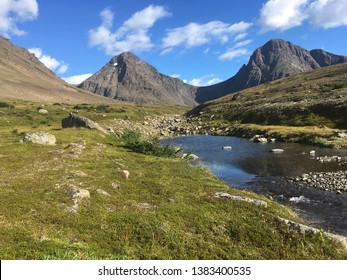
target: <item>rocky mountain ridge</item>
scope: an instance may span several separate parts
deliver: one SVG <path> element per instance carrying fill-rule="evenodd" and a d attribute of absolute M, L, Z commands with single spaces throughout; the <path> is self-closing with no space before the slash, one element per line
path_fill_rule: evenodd
<path fill-rule="evenodd" d="M 92 92 L 97 94 L 119 100 L 124 100 L 137 103 L 161 103 L 185 105 L 193 107 L 196 103 L 195 98 L 196 87 L 189 85 L 178 79 L 170 77 L 161 73 L 155 68 L 130 52 L 126 52 L 114 57 L 103 67 L 99 71 L 79 85 L 78 87 Z"/>
<path fill-rule="evenodd" d="M 261 47 L 256 49 L 251 56 L 247 65 L 243 65 L 236 75 L 225 81 L 215 85 L 197 88 L 196 97 L 196 101 L 200 103 L 219 98 L 228 94 L 275 80 L 301 73 L 311 71 L 315 69 L 341 63 L 347 62 L 347 56 L 336 55 L 319 49 L 309 51 L 301 47 L 280 39 L 272 39 Z"/>
<path fill-rule="evenodd" d="M 337 55 L 318 49 L 310 51 L 280 39 L 273 39 L 254 51 L 247 65 L 243 65 L 236 75 L 221 83 L 205 87 L 197 87 L 189 85 L 178 79 L 170 77 L 161 73 L 154 67 L 129 52 L 123 53 L 113 58 L 95 74 L 79 85 L 79 89 L 64 82 L 38 60 L 35 56 L 23 48 L 15 46 L 8 40 L 0 36 L 0 81 L 1 97 L 23 99 L 37 101 L 45 101 L 83 103 L 109 103 L 115 100 L 122 100 L 137 103 L 148 103 L 175 104 L 193 107 L 204 102 L 222 97 L 228 94 L 284 77 L 336 64 L 347 62 L 347 57 Z"/>

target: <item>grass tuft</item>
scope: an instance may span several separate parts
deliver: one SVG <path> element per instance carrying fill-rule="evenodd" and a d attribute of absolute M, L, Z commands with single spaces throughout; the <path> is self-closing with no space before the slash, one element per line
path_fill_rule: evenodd
<path fill-rule="evenodd" d="M 177 157 L 178 150 L 175 148 L 168 145 L 162 146 L 159 143 L 159 139 L 157 138 L 147 139 L 143 139 L 140 132 L 136 131 L 127 131 L 122 137 L 123 142 L 125 147 L 130 149 L 135 152 L 147 155 L 151 155 L 159 157 Z"/>

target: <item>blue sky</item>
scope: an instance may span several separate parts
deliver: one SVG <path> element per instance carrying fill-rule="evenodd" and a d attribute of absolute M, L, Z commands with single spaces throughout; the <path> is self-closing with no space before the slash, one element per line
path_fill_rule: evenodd
<path fill-rule="evenodd" d="M 0 34 L 10 39 L 14 44 L 27 48 L 59 76 L 73 83 L 81 82 L 85 78 L 97 71 L 114 56 L 124 51 L 130 51 L 155 67 L 164 74 L 176 77 L 195 85 L 208 85 L 222 81 L 234 75 L 242 65 L 247 63 L 252 51 L 272 38 L 281 38 L 308 49 L 321 48 L 333 53 L 347 55 L 347 0 L 233 0 L 206 0 L 202 1 L 176 0 L 129 1 L 111 0 L 88 1 L 82 0 L 61 0 L 57 1 L 39 0 L 0 0 Z"/>

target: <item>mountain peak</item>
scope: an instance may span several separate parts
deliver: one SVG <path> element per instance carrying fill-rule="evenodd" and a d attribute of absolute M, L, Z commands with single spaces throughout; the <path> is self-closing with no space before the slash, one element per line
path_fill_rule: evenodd
<path fill-rule="evenodd" d="M 310 71 L 322 67 L 347 62 L 347 57 L 336 55 L 320 50 L 315 50 L 309 51 L 290 42 L 280 39 L 271 39 L 262 46 L 256 49 L 251 56 L 248 63 L 241 68 L 236 75 L 225 81 L 219 84 L 198 89 L 196 96 L 196 100 L 200 103 L 219 98 L 230 93 L 285 77 L 304 72 Z"/>
<path fill-rule="evenodd" d="M 271 39 L 262 46 L 265 47 L 270 47 L 268 46 L 277 47 L 282 46 L 288 44 L 288 43 L 291 44 L 291 43 L 282 39 L 276 38 L 272 39 Z"/>
<path fill-rule="evenodd" d="M 160 73 L 157 69 L 130 52 L 123 52 L 113 58 L 95 74 L 83 82 L 78 87 L 85 89 L 94 93 L 115 99 L 141 103 L 163 103 L 185 105 L 192 106 L 196 105 L 195 98 L 196 87 L 189 85 L 178 79 L 170 77 Z"/>

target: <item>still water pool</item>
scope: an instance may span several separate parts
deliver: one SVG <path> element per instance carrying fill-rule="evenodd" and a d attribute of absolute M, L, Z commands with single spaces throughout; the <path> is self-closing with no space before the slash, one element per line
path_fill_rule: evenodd
<path fill-rule="evenodd" d="M 224 180 L 235 187 L 242 187 L 259 177 L 278 176 L 295 176 L 310 172 L 335 171 L 345 169 L 334 163 L 321 163 L 313 159 L 310 155 L 310 151 L 315 150 L 315 157 L 320 156 L 331 156 L 335 155 L 342 156 L 347 156 L 347 150 L 334 150 L 326 148 L 321 148 L 295 143 L 255 143 L 247 139 L 235 137 L 213 136 L 186 136 L 162 140 L 161 143 L 165 145 L 168 144 L 181 147 L 184 152 L 198 155 L 199 159 L 191 163 L 196 164 L 204 164 L 218 177 Z M 273 149 L 283 149 L 284 153 L 277 153 L 269 152 Z M 231 146 L 231 150 L 223 149 L 226 146 Z"/>

